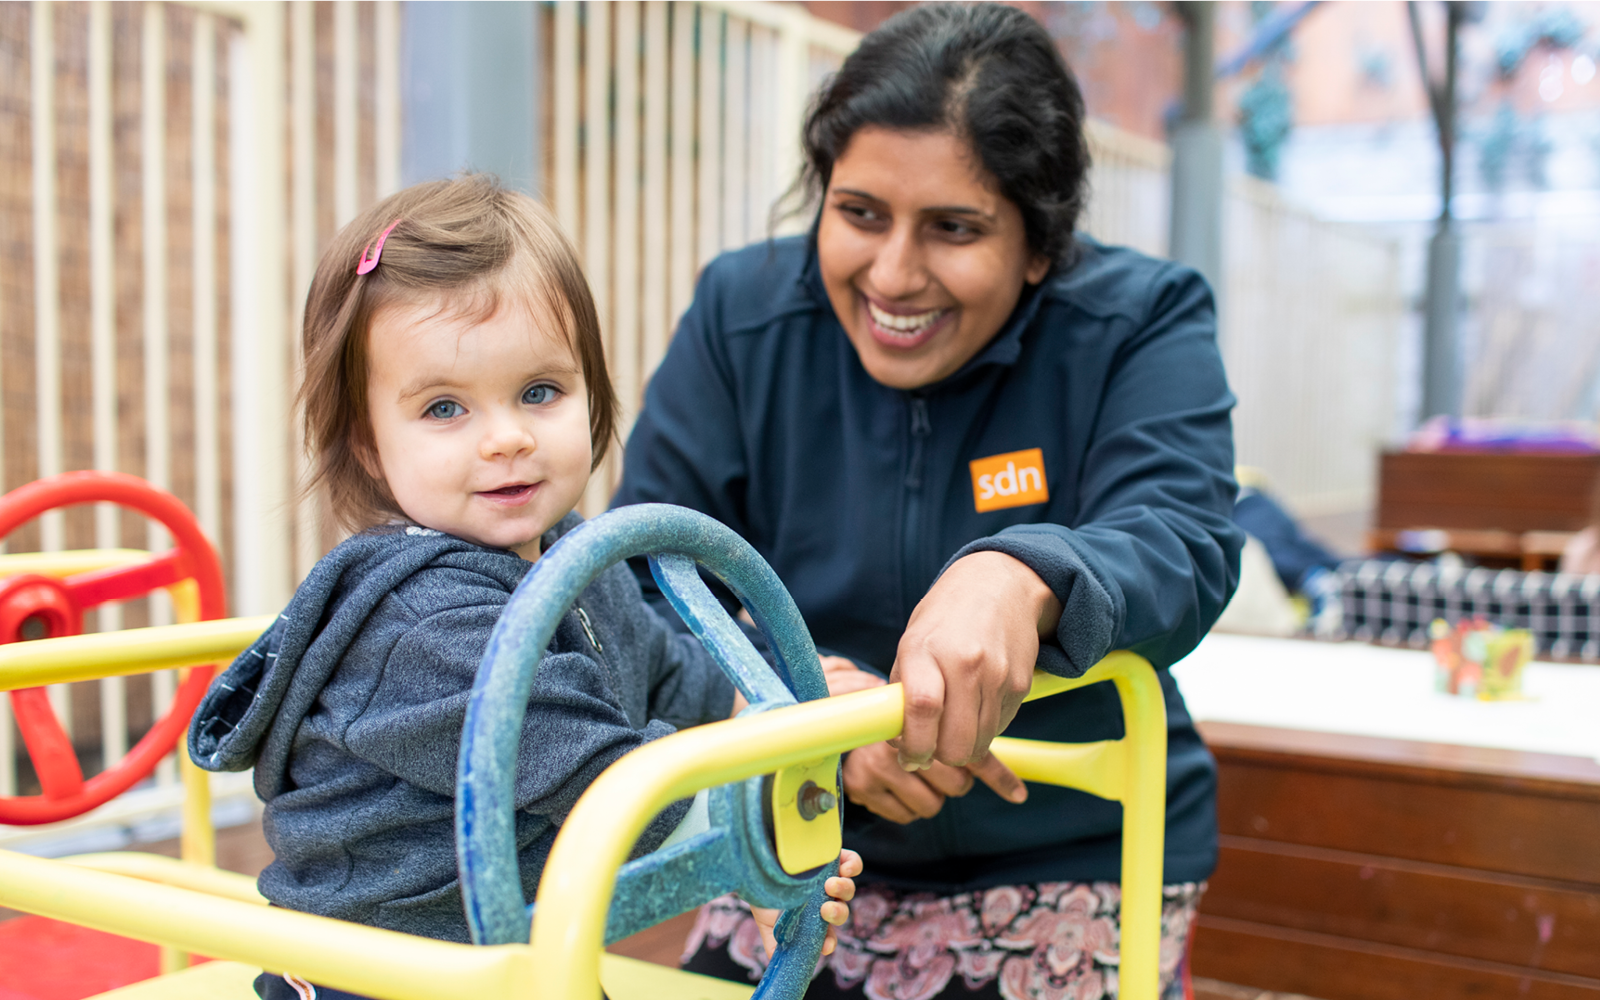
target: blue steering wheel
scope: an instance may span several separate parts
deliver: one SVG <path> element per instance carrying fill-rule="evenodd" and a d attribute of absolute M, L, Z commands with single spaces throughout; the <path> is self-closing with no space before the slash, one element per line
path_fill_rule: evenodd
<path fill-rule="evenodd" d="M 743 538 L 708 516 L 669 504 L 640 504 L 607 512 L 575 528 L 543 555 L 514 592 L 491 635 L 467 707 L 458 767 L 456 822 L 458 862 L 467 922 L 476 945 L 528 942 L 533 908 L 523 899 L 514 835 L 514 780 L 523 718 L 538 667 L 560 620 L 584 589 L 612 564 L 646 554 L 654 576 L 671 605 L 750 704 L 745 713 L 761 712 L 828 695 L 816 651 L 797 606 L 770 566 Z M 733 890 L 752 905 L 785 910 L 776 928 L 778 947 L 752 1000 L 801 996 L 818 962 L 827 929 L 819 914 L 826 879 L 837 873 L 837 861 L 794 874 L 780 863 L 771 825 L 771 778 L 759 777 L 709 790 L 710 830 L 622 866 L 607 920 L 605 942 L 609 944 Z M 777 662 L 770 668 L 701 579 L 701 566 L 732 590 L 762 633 Z M 813 797 L 814 819 L 839 824 L 836 796 Z"/>

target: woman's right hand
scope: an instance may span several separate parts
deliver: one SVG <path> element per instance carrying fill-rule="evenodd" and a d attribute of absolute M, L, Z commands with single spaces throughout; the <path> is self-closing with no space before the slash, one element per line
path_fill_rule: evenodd
<path fill-rule="evenodd" d="M 846 756 L 843 767 L 844 792 L 850 800 L 891 821 L 903 824 L 937 815 L 947 797 L 965 795 L 979 779 L 1007 800 L 1017 804 L 1026 800 L 1026 788 L 1022 781 L 992 754 L 966 767 L 954 767 L 935 761 L 924 770 L 906 771 L 898 762 L 898 751 L 886 742 L 855 749 Z M 819 658 L 831 697 L 868 689 L 887 683 L 881 677 L 860 669 L 846 657 L 824 656 Z"/>
<path fill-rule="evenodd" d="M 954 767 L 935 761 L 926 769 L 908 772 L 898 763 L 898 751 L 888 743 L 878 743 L 855 749 L 846 756 L 843 766 L 844 791 L 849 800 L 890 821 L 902 824 L 933 817 L 939 812 L 946 798 L 963 796 L 973 788 L 975 780 L 981 780 L 1008 802 L 1021 803 L 1027 799 L 1026 785 L 993 754 L 987 754 L 979 762 L 962 767 Z"/>

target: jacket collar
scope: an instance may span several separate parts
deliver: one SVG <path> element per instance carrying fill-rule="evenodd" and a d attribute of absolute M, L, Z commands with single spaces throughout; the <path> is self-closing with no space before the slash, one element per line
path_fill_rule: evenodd
<path fill-rule="evenodd" d="M 953 374 L 939 382 L 921 387 L 916 391 L 925 392 L 956 382 L 975 370 L 990 365 L 1011 366 L 1020 358 L 1023 338 L 1039 310 L 1045 287 L 1057 274 L 1053 269 L 1041 284 L 1024 286 L 1012 313 L 996 335 L 972 358 Z M 816 244 L 816 224 L 812 225 L 808 238 L 809 251 L 798 281 L 826 315 L 839 325 L 821 276 Z"/>

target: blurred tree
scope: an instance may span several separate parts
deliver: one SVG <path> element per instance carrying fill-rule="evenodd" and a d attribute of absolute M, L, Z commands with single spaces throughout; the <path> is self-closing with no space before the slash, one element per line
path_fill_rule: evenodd
<path fill-rule="evenodd" d="M 1430 73 L 1417 2 L 1409 0 L 1407 10 L 1420 73 L 1434 119 L 1440 153 L 1440 210 L 1434 234 L 1429 243 L 1424 322 L 1421 421 L 1436 416 L 1461 416 L 1462 372 L 1458 327 L 1460 304 L 1459 281 L 1459 240 L 1452 209 L 1458 117 L 1457 94 L 1460 28 L 1470 15 L 1468 4 L 1454 0 L 1445 4 L 1446 15 L 1443 76 L 1437 82 Z"/>
<path fill-rule="evenodd" d="M 1541 94 L 1548 102 L 1561 94 L 1561 66 L 1556 54 L 1579 47 L 1588 27 L 1566 6 L 1551 6 L 1500 27 L 1493 40 L 1495 73 L 1503 84 L 1510 84 L 1535 53 L 1545 53 L 1550 60 L 1541 76 Z M 1480 173 L 1488 190 L 1499 194 L 1511 181 L 1511 167 L 1520 159 L 1531 186 L 1539 190 L 1548 186 L 1547 165 L 1554 145 L 1541 116 L 1520 116 L 1509 94 L 1503 94 L 1488 125 L 1477 134 Z"/>
<path fill-rule="evenodd" d="M 1482 133 L 1479 139 L 1479 168 L 1486 186 L 1492 191 L 1498 193 L 1504 189 L 1511 157 L 1517 138 L 1519 120 L 1509 100 L 1502 100 L 1489 125 Z"/>
<path fill-rule="evenodd" d="M 1515 75 L 1529 55 L 1540 48 L 1567 49 L 1576 45 L 1584 36 L 1586 27 L 1569 8 L 1562 6 L 1550 6 L 1538 10 L 1531 17 L 1518 21 L 1499 32 L 1494 42 L 1497 69 L 1503 79 L 1509 80 Z"/>
<path fill-rule="evenodd" d="M 1237 104 L 1242 139 L 1247 155 L 1247 169 L 1250 174 L 1268 180 L 1277 179 L 1280 153 L 1292 130 L 1293 122 L 1292 96 L 1280 65 L 1276 61 L 1267 63 L 1255 81 L 1242 93 Z"/>
<path fill-rule="evenodd" d="M 1308 0 L 1295 4 L 1280 4 L 1266 0 L 1253 0 L 1250 6 L 1253 23 L 1251 36 L 1240 50 L 1216 66 L 1216 78 L 1221 79 L 1238 74 L 1250 66 L 1257 66 L 1257 77 L 1239 98 L 1236 113 L 1247 155 L 1247 169 L 1253 175 L 1269 180 L 1276 180 L 1280 153 L 1293 128 L 1293 97 L 1286 80 L 1286 67 L 1295 58 L 1290 34 L 1318 4 L 1318 0 Z"/>

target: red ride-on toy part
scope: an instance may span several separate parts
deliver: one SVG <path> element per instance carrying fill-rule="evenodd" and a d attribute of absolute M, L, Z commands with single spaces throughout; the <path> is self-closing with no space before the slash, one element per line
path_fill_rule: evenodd
<path fill-rule="evenodd" d="M 173 535 L 176 547 L 147 561 L 56 578 L 27 573 L 0 582 L 0 643 L 79 634 L 84 610 L 106 603 L 127 600 L 192 579 L 197 586 L 201 621 L 226 617 L 223 575 L 216 552 L 187 508 L 175 497 L 130 474 L 98 472 L 71 472 L 31 483 L 0 497 L 0 538 L 48 510 L 81 504 L 111 502 L 137 511 L 161 523 Z M 191 668 L 169 710 L 122 759 L 86 781 L 68 736 L 52 710 L 43 687 L 10 692 L 16 721 L 43 788 L 43 795 L 0 797 L 0 823 L 18 825 L 54 822 L 76 816 L 105 803 L 149 775 L 180 738 L 211 680 L 212 667 Z"/>

